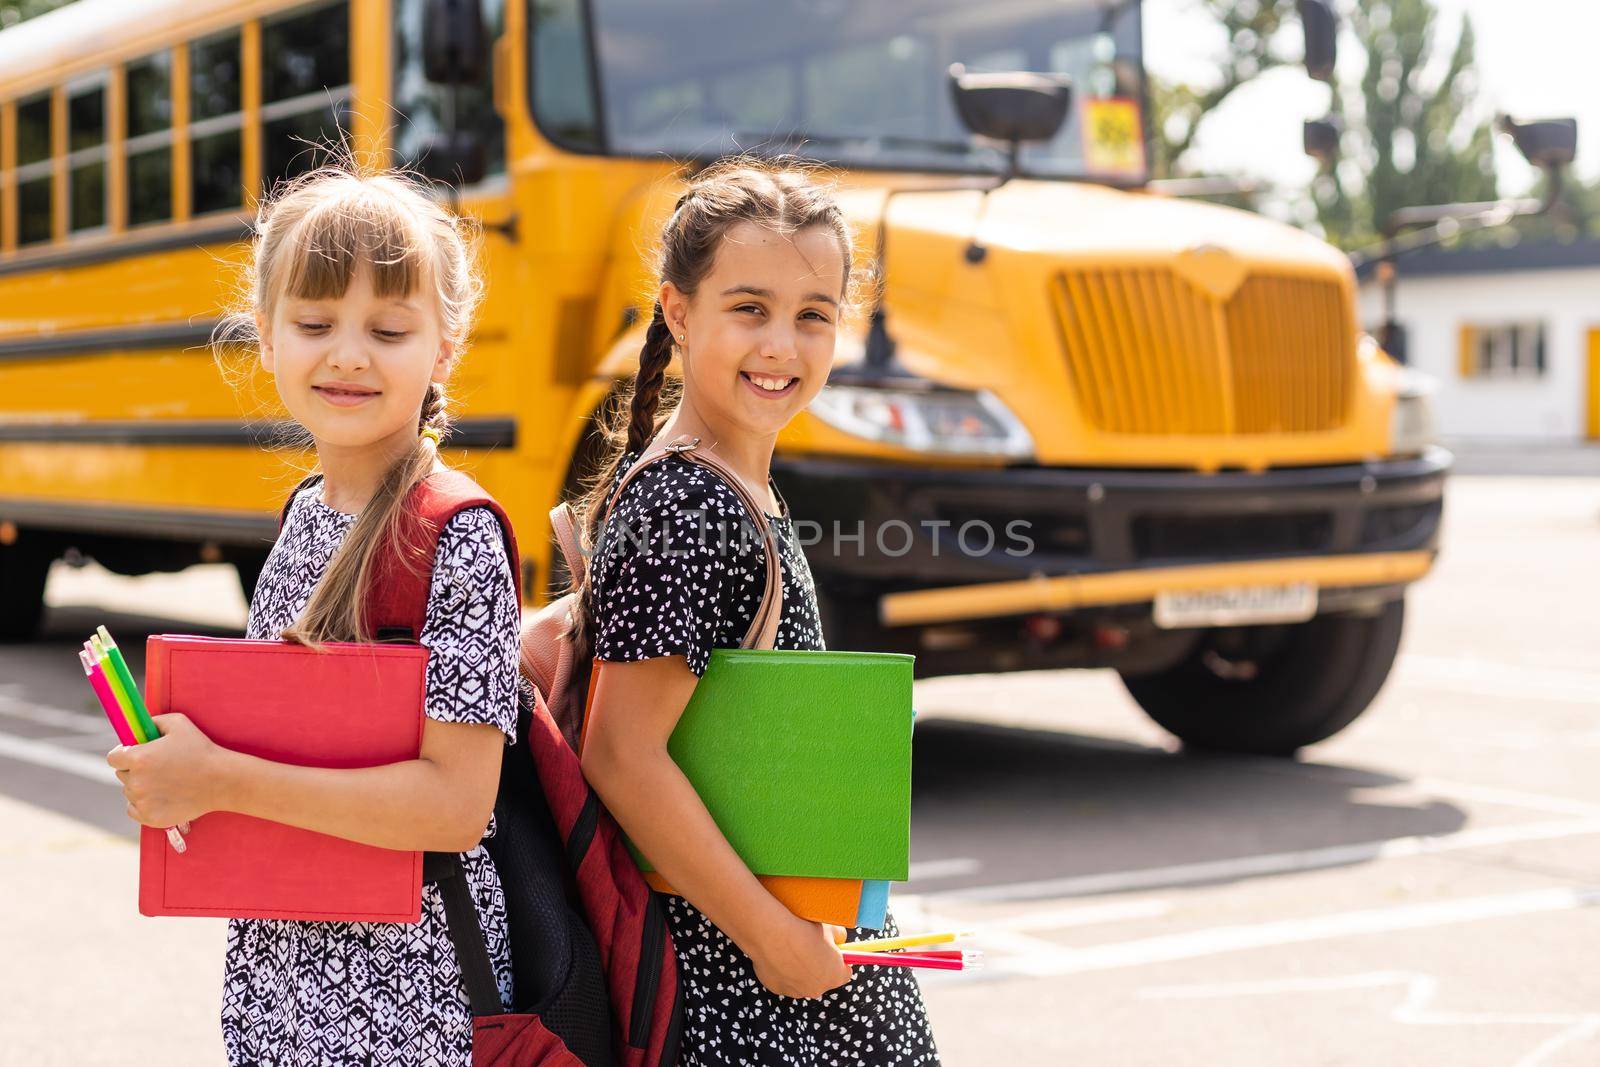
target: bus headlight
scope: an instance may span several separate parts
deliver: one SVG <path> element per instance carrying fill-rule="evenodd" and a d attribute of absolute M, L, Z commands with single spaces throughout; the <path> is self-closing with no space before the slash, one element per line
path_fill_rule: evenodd
<path fill-rule="evenodd" d="M 1396 455 L 1419 455 L 1437 441 L 1437 431 L 1433 403 L 1436 381 L 1428 375 L 1406 368 L 1402 372 L 1391 417 L 1390 452 Z"/>
<path fill-rule="evenodd" d="M 1032 456 L 1033 444 L 1027 430 L 1000 400 L 987 390 L 906 390 L 838 384 L 825 386 L 808 409 L 826 424 L 853 435 L 924 452 L 1021 458 Z"/>

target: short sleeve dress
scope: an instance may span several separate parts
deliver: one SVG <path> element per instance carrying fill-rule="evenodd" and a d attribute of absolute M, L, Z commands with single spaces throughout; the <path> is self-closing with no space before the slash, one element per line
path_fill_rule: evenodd
<path fill-rule="evenodd" d="M 627 661 L 681 654 L 696 675 L 703 674 L 712 648 L 738 648 L 757 608 L 764 585 L 764 555 L 747 514 L 734 490 L 707 468 L 675 455 L 640 472 L 613 506 L 592 557 L 595 657 L 604 661 Z M 686 1026 L 681 1057 L 684 1067 L 855 1065 L 935 1065 L 939 1062 L 920 990 L 911 971 L 897 968 L 857 968 L 850 984 L 811 1001 L 774 995 L 761 984 L 748 957 L 699 910 L 680 897 L 668 897 L 668 912 L 684 993 Z M 824 646 L 813 580 L 786 504 L 779 515 L 768 515 L 782 560 L 783 611 L 775 642 L 776 648 L 822 650 Z M 618 469 L 628 470 L 639 454 L 630 451 Z M 851 938 L 884 935 L 857 929 Z M 891 937 L 896 929 L 891 915 L 886 928 Z"/>
<path fill-rule="evenodd" d="M 436 885 L 423 887 L 420 924 L 230 920 L 221 1011 L 224 1046 L 230 1064 L 273 1065 L 470 1064 L 472 1043 L 471 1011 Z M 430 650 L 425 679 L 425 714 L 436 721 L 483 723 L 498 727 L 510 743 L 515 737 L 519 605 L 498 519 L 485 507 L 461 510 L 440 532 L 421 641 Z M 274 639 L 298 617 L 356 517 L 322 503 L 320 481 L 298 491 L 258 581 L 247 624 L 247 638 Z M 504 1002 L 511 1003 L 511 970 L 504 897 L 493 862 L 481 844 L 461 857 Z"/>

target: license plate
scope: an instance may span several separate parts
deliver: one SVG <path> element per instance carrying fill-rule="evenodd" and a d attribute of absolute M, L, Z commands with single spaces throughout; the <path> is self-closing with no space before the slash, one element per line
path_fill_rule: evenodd
<path fill-rule="evenodd" d="M 1291 583 L 1278 585 L 1235 587 L 1203 591 L 1161 592 L 1154 598 L 1154 620 L 1157 626 L 1168 629 L 1242 625 L 1306 621 L 1315 615 L 1317 606 L 1317 588 L 1312 583 Z"/>

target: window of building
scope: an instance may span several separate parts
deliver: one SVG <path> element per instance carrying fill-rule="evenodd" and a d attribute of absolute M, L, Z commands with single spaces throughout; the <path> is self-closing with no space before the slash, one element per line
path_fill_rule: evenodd
<path fill-rule="evenodd" d="M 196 216 L 243 206 L 241 79 L 241 34 L 236 30 L 189 43 L 190 93 L 191 213 Z"/>
<path fill-rule="evenodd" d="M 1463 377 L 1478 378 L 1509 378 L 1540 377 L 1545 374 L 1547 362 L 1545 328 L 1543 322 L 1533 322 L 1464 325 L 1461 330 L 1460 369 Z"/>
<path fill-rule="evenodd" d="M 16 107 L 16 172 L 18 215 L 18 246 L 50 241 L 52 234 L 53 183 L 52 178 L 52 103 L 49 91 L 21 100 Z"/>
<path fill-rule="evenodd" d="M 347 3 L 339 1 L 262 24 L 262 122 L 264 178 L 269 188 L 275 181 L 292 178 L 327 161 L 329 151 L 345 143 L 350 123 L 349 12 Z"/>
<path fill-rule="evenodd" d="M 127 127 L 124 147 L 126 162 L 126 217 L 129 227 L 171 219 L 172 201 L 172 127 L 173 106 L 170 52 L 163 51 L 129 63 L 124 68 L 124 98 L 127 103 Z"/>
<path fill-rule="evenodd" d="M 106 205 L 107 197 L 105 75 L 100 75 L 94 81 L 81 83 L 69 88 L 67 106 L 68 128 L 68 228 L 73 232 L 103 228 L 107 221 Z"/>
<path fill-rule="evenodd" d="M 486 176 L 505 173 L 504 125 L 493 104 L 492 56 L 477 84 L 445 87 L 425 80 L 422 47 L 425 0 L 396 0 L 394 11 L 395 46 L 393 99 L 395 114 L 392 143 L 397 160 L 405 164 L 417 164 L 430 140 L 449 126 L 476 134 L 486 150 Z M 488 41 L 498 40 L 504 25 L 504 0 L 484 0 L 482 9 Z"/>

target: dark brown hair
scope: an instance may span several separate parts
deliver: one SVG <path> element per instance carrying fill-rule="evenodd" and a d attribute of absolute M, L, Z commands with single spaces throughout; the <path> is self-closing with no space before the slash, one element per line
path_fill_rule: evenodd
<path fill-rule="evenodd" d="M 840 244 L 846 289 L 840 303 L 847 306 L 854 251 L 853 233 L 829 187 L 816 179 L 815 167 L 734 156 L 694 175 L 664 227 L 656 260 L 656 286 L 669 282 L 690 297 L 711 270 L 725 234 L 738 223 L 751 222 L 788 237 L 815 227 L 833 235 Z M 585 552 L 592 551 L 601 534 L 601 511 L 622 469 L 623 456 L 641 451 L 653 441 L 676 407 L 682 393 L 669 390 L 666 371 L 674 353 L 673 338 L 657 301 L 648 326 L 631 386 L 601 411 L 597 420 L 603 442 L 600 468 L 573 506 Z M 590 581 L 570 584 L 567 591 L 579 594 L 573 632 L 575 660 L 585 686 L 592 649 L 593 601 Z"/>

